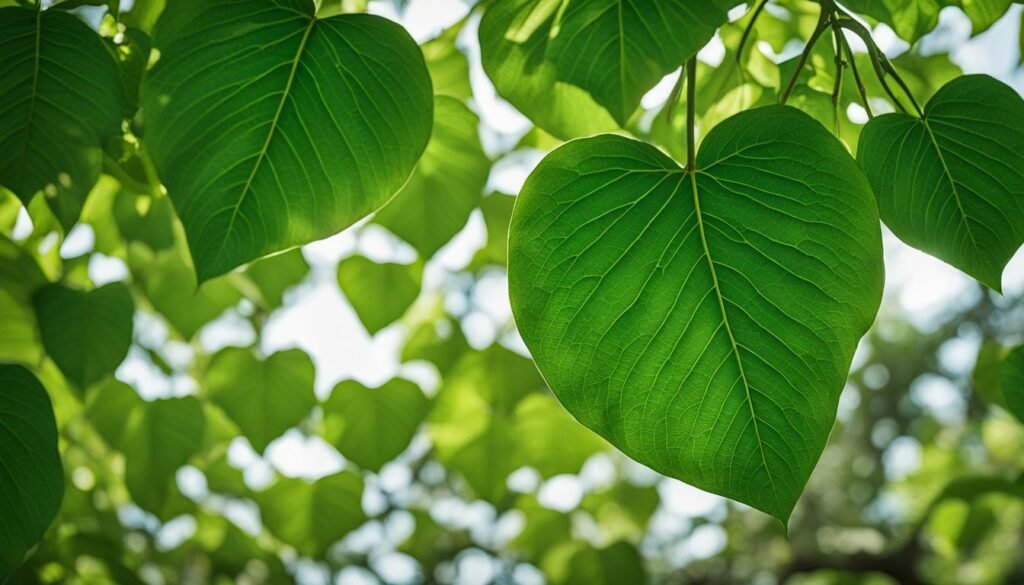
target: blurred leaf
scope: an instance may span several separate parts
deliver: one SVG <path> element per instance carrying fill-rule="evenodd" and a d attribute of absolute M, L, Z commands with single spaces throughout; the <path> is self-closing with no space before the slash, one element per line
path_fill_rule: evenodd
<path fill-rule="evenodd" d="M 193 396 L 146 401 L 133 411 L 126 422 L 122 449 L 125 459 L 125 482 L 132 499 L 142 508 L 163 518 L 177 491 L 173 486 L 176 471 L 186 464 L 202 447 L 205 422 L 200 402 Z"/>
<path fill-rule="evenodd" d="M 340 262 L 338 269 L 338 284 L 368 332 L 372 335 L 401 318 L 419 295 L 422 267 L 420 263 L 409 265 L 390 263 L 379 264 L 361 256 L 352 256 Z"/>
<path fill-rule="evenodd" d="M 308 355 L 297 349 L 277 352 L 262 360 L 253 355 L 250 349 L 226 348 L 213 357 L 206 372 L 206 390 L 212 400 L 235 422 L 258 453 L 263 453 L 271 442 L 304 419 L 316 403 L 314 391 L 314 366 Z"/>
<path fill-rule="evenodd" d="M 323 405 L 324 417 L 324 437 L 338 449 L 341 454 L 361 467 L 377 473 L 384 464 L 394 459 L 406 449 L 429 409 L 429 402 L 417 385 L 404 379 L 394 378 L 378 388 L 369 388 L 353 380 L 346 380 L 337 385 Z"/>
<path fill-rule="evenodd" d="M 463 28 L 464 20 L 448 28 L 435 38 L 422 44 L 421 46 L 431 78 L 435 95 L 445 95 L 464 100 L 469 99 L 472 95 L 468 58 L 457 48 L 456 41 Z"/>
<path fill-rule="evenodd" d="M 266 255 L 332 235 L 384 205 L 406 182 L 430 137 L 432 114 L 430 78 L 418 46 L 401 26 L 377 15 L 355 14 L 317 19 L 313 0 L 297 0 L 271 5 L 255 0 L 225 6 L 200 0 L 177 0 L 173 10 L 163 12 L 153 39 L 161 58 L 145 75 L 142 92 L 147 148 L 183 223 L 200 283 Z M 232 59 L 210 59 L 204 56 L 210 51 Z"/>
<path fill-rule="evenodd" d="M 174 212 L 170 200 L 166 197 L 154 197 L 148 194 L 137 194 L 121 188 L 113 200 L 112 213 L 119 231 L 126 242 L 138 241 L 144 243 L 153 251 L 159 251 L 174 247 L 175 242 L 173 228 Z"/>
<path fill-rule="evenodd" d="M 525 464 L 535 468 L 545 479 L 560 474 L 578 474 L 584 463 L 593 455 L 608 448 L 608 444 L 592 431 L 579 423 L 552 397 L 540 394 L 533 394 L 524 398 L 517 406 L 514 417 L 516 433 L 519 438 L 519 447 L 523 452 Z"/>
<path fill-rule="evenodd" d="M 34 258 L 22 250 L 15 242 L 0 233 L 0 359 L 30 364 L 38 363 L 42 357 L 42 348 L 32 301 L 33 293 L 47 281 Z"/>
<path fill-rule="evenodd" d="M 972 35 L 977 35 L 987 30 L 1007 12 L 1013 3 L 1013 0 L 958 0 L 957 4 L 961 7 L 970 19 L 972 23 Z"/>
<path fill-rule="evenodd" d="M 235 467 L 229 461 L 225 451 L 201 467 L 207 481 L 208 488 L 211 492 L 244 497 L 249 496 L 249 489 L 244 480 L 244 474 L 242 470 Z"/>
<path fill-rule="evenodd" d="M 485 245 L 477 250 L 470 265 L 471 269 L 478 269 L 488 265 L 506 266 L 508 251 L 508 229 L 516 197 L 499 193 L 493 193 L 483 199 L 480 205 L 486 226 L 487 238 Z"/>
<path fill-rule="evenodd" d="M 486 427 L 452 456 L 447 462 L 451 469 L 459 472 L 464 477 L 476 496 L 496 505 L 506 493 L 508 475 L 523 465 L 520 446 L 517 439 L 519 438 L 511 424 L 503 419 L 496 418 L 490 420 Z"/>
<path fill-rule="evenodd" d="M 511 543 L 511 548 L 520 552 L 535 565 L 539 565 L 544 556 L 558 544 L 571 540 L 572 534 L 572 523 L 570 518 L 567 514 L 541 506 L 533 496 L 520 496 L 515 506 L 524 514 L 525 523 L 522 531 Z"/>
<path fill-rule="evenodd" d="M 942 5 L 939 0 L 847 0 L 844 4 L 849 8 L 864 15 L 889 25 L 902 39 L 912 44 L 934 28 L 938 23 L 938 15 Z"/>
<path fill-rule="evenodd" d="M 585 90 L 558 79 L 555 64 L 546 58 L 558 2 L 547 0 L 508 0 L 489 4 L 479 25 L 479 38 L 482 64 L 500 96 L 507 100 L 537 125 L 557 138 L 568 139 L 600 132 L 616 130 L 618 126 L 609 112 L 595 102 Z"/>
<path fill-rule="evenodd" d="M 143 405 L 143 401 L 132 387 L 113 378 L 108 379 L 92 388 L 87 396 L 85 417 L 96 430 L 111 447 L 118 450 L 123 450 L 126 421 L 130 420 L 132 413 Z"/>
<path fill-rule="evenodd" d="M 1007 408 L 1020 421 L 1024 424 L 1024 346 L 1018 346 L 1007 354 L 1003 360 L 1001 367 L 1000 386 Z"/>
<path fill-rule="evenodd" d="M 375 221 L 416 248 L 423 260 L 429 259 L 465 225 L 473 209 L 478 205 L 488 178 L 491 162 L 483 150 L 478 135 L 479 119 L 464 103 L 450 96 L 436 96 L 435 100 L 433 133 L 427 148 L 408 182 L 393 200 L 377 213 Z"/>
<path fill-rule="evenodd" d="M 441 374 L 445 375 L 454 364 L 470 349 L 458 321 L 443 314 L 443 307 L 439 317 L 422 321 L 414 326 L 402 350 L 401 359 L 403 363 L 414 360 L 425 360 L 435 365 Z"/>
<path fill-rule="evenodd" d="M 271 311 L 282 306 L 285 292 L 302 281 L 309 272 L 309 265 L 304 258 L 300 249 L 295 249 L 288 252 L 267 257 L 251 264 L 243 273 L 246 278 L 254 283 L 259 293 L 258 303 L 266 310 Z"/>
<path fill-rule="evenodd" d="M 63 11 L 9 7 L 0 9 L 0 54 L 6 56 L 0 74 L 0 137 L 0 183 L 12 190 L 26 204 L 41 190 L 66 233 L 77 222 L 88 193 L 99 177 L 102 160 L 102 147 L 107 139 L 120 134 L 123 107 L 121 85 L 116 61 L 97 33 L 75 16 Z M 69 71 L 89 74 L 68 75 Z"/>
<path fill-rule="evenodd" d="M 115 38 L 118 42 L 111 42 L 110 45 L 120 65 L 119 70 L 122 84 L 124 111 L 124 117 L 131 118 L 139 107 L 139 93 L 143 75 L 149 62 L 152 45 L 152 40 L 148 34 L 138 28 L 128 26 Z M 115 5 L 118 0 L 112 0 Z"/>
<path fill-rule="evenodd" d="M 164 9 L 167 0 L 134 0 L 132 7 L 129 11 L 121 14 L 121 21 L 130 26 L 133 26 L 147 32 L 152 30 L 159 16 Z"/>
<path fill-rule="evenodd" d="M 438 564 L 455 556 L 457 552 L 469 546 L 471 542 L 469 534 L 463 530 L 448 530 L 435 522 L 428 511 L 413 509 L 410 510 L 415 522 L 415 531 L 400 545 L 399 550 L 411 556 L 424 566 L 426 575 L 431 575 Z"/>
<path fill-rule="evenodd" d="M 1003 358 L 1007 351 L 997 341 L 987 340 L 982 345 L 979 351 L 972 377 L 972 389 L 986 401 L 1006 408 L 1006 404 L 1001 387 L 1001 367 Z"/>
<path fill-rule="evenodd" d="M 284 542 L 294 547 L 303 556 L 318 559 L 323 558 L 329 547 L 367 520 L 361 507 L 363 483 L 359 476 L 349 472 L 341 472 L 310 483 L 301 479 L 281 478 L 266 490 L 256 495 L 264 525 L 273 534 Z"/>
<path fill-rule="evenodd" d="M 648 577 L 641 558 L 635 547 L 628 543 L 620 541 L 606 548 L 600 549 L 586 547 L 576 553 L 570 561 L 569 579 L 564 581 L 565 585 L 617 585 L 625 583 L 640 585 L 648 583 Z"/>
<path fill-rule="evenodd" d="M 58 450 L 58 436 L 50 399 L 45 389 L 30 371 L 22 366 L 0 364 L 0 435 L 0 461 L 5 472 L 0 475 L 0 515 L 3 527 L 0 533 L 0 581 L 4 580 L 21 562 L 25 554 L 40 540 L 60 508 L 64 484 L 63 468 Z"/>
<path fill-rule="evenodd" d="M 655 486 L 638 486 L 621 481 L 604 490 L 585 495 L 580 507 L 590 512 L 603 532 L 612 540 L 620 539 L 634 541 L 642 539 L 647 530 L 648 525 L 660 502 L 660 497 Z"/>
<path fill-rule="evenodd" d="M 75 290 L 58 283 L 48 285 L 36 291 L 33 300 L 44 347 L 66 377 L 83 390 L 114 372 L 126 356 L 132 341 L 134 306 L 130 293 L 123 283 L 115 282 L 90 291 Z"/>

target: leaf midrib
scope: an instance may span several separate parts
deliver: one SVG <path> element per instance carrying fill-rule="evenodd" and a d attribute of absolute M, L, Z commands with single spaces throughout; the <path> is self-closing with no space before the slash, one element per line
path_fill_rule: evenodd
<path fill-rule="evenodd" d="M 686 169 L 685 172 L 690 175 L 693 194 L 693 200 L 700 239 L 704 255 L 707 260 L 710 271 L 713 286 L 722 316 L 723 324 L 728 336 L 731 346 L 732 352 L 735 356 L 741 381 L 742 381 L 753 425 L 758 448 L 765 471 L 772 489 L 773 495 L 778 502 L 778 492 L 768 463 L 750 390 L 750 386 L 745 373 L 738 346 L 730 324 L 714 261 L 711 255 L 706 236 L 698 191 L 697 179 L 697 169 Z"/>
<path fill-rule="evenodd" d="M 17 166 L 14 168 L 23 169 L 26 163 L 27 156 L 38 93 L 38 82 L 40 74 L 41 48 L 41 33 L 42 7 L 40 1 L 36 11 L 36 25 L 34 55 L 33 74 L 32 86 L 28 116 L 26 122 L 25 134 Z"/>
<path fill-rule="evenodd" d="M 963 206 L 956 182 L 946 161 L 944 155 L 936 137 L 927 120 L 923 116 L 920 120 L 926 131 L 939 159 L 943 172 L 951 187 L 952 193 L 969 238 L 973 247 L 978 250 L 978 244 L 970 225 L 970 220 Z"/>
<path fill-rule="evenodd" d="M 247 195 L 251 191 L 252 183 L 267 154 L 271 142 L 275 134 L 282 113 L 290 95 L 291 88 L 295 79 L 299 64 L 311 33 L 317 21 L 317 17 L 311 17 L 301 40 L 297 51 L 293 60 L 285 88 L 272 121 L 266 138 L 251 172 L 234 207 L 218 252 L 218 256 L 222 254 L 240 211 L 241 206 Z"/>

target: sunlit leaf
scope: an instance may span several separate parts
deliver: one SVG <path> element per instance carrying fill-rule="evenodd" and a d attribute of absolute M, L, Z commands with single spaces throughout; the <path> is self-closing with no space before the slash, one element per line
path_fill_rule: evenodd
<path fill-rule="evenodd" d="M 269 6 L 258 0 L 228 4 L 183 0 L 163 13 L 153 38 L 161 57 L 144 79 L 142 95 L 146 127 L 146 145 L 184 225 L 200 283 L 257 258 L 336 233 L 385 204 L 405 182 L 429 139 L 432 115 L 430 78 L 418 46 L 400 26 L 379 16 L 351 13 L 318 20 L 313 0 L 289 0 Z M 230 58 L 210 59 L 207 52 Z"/>
<path fill-rule="evenodd" d="M 480 205 L 487 231 L 487 239 L 485 245 L 478 250 L 474 256 L 471 266 L 478 268 L 490 265 L 505 266 L 507 262 L 508 248 L 508 228 L 516 197 L 499 193 L 493 193 L 483 199 Z"/>
<path fill-rule="evenodd" d="M 0 580 L 5 580 L 11 571 L 19 565 L 24 555 L 40 540 L 59 509 L 64 491 L 64 475 L 58 447 L 58 436 L 50 399 L 45 389 L 30 371 L 21 366 L 0 364 L 0 440 L 0 461 L 5 472 L 0 475 L 0 517 L 2 521 L 0 532 Z"/>
<path fill-rule="evenodd" d="M 787 519 L 825 445 L 856 344 L 873 321 L 882 295 L 881 235 L 869 185 L 843 146 L 807 115 L 786 106 L 773 106 L 746 111 L 717 126 L 704 140 L 693 172 L 686 171 L 653 147 L 621 137 L 603 136 L 572 142 L 553 152 L 537 167 L 520 193 L 510 231 L 510 291 L 516 322 L 548 384 L 573 415 L 630 456 L 663 473 Z"/>
<path fill-rule="evenodd" d="M 264 525 L 273 534 L 284 542 L 296 548 L 302 555 L 315 558 L 322 558 L 329 547 L 365 521 L 365 516 L 361 506 L 363 483 L 359 476 L 349 472 L 342 472 L 319 479 L 311 483 L 301 479 L 281 478 L 266 490 L 256 495 Z"/>
<path fill-rule="evenodd" d="M 419 264 L 409 265 L 393 263 L 378 264 L 362 256 L 353 256 L 342 261 L 338 267 L 338 280 L 340 288 L 355 310 L 368 332 L 372 335 L 401 318 L 419 295 L 422 268 Z"/>
<path fill-rule="evenodd" d="M 448 95 L 462 100 L 470 98 L 472 94 L 470 82 L 469 64 L 466 55 L 460 51 L 456 44 L 457 37 L 463 29 L 462 22 L 447 29 L 437 37 L 424 43 L 421 47 L 432 81 L 435 95 Z"/>
<path fill-rule="evenodd" d="M 883 221 L 902 240 L 957 267 L 996 291 L 1001 291 L 1002 270 L 1024 241 L 1024 101 L 1014 90 L 988 76 L 974 75 L 959 77 L 942 88 L 925 106 L 923 118 L 897 113 L 877 117 L 865 126 L 857 155 L 874 189 Z"/>
<path fill-rule="evenodd" d="M 42 348 L 36 323 L 36 319 L 32 301 L 32 294 L 47 281 L 34 258 L 5 236 L 0 234 L 0 359 L 26 363 L 37 363 L 41 358 Z"/>
<path fill-rule="evenodd" d="M 260 260 L 251 264 L 244 272 L 244 276 L 255 285 L 259 293 L 258 301 L 265 310 L 273 310 L 282 306 L 285 292 L 303 280 L 309 272 L 309 265 L 298 248 L 285 253 L 274 255 Z"/>

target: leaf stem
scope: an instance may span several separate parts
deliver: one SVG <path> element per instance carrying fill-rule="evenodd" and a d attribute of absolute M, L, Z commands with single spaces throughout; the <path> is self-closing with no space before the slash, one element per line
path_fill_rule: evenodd
<path fill-rule="evenodd" d="M 696 151 L 695 140 L 695 104 L 697 63 L 696 55 L 687 61 L 686 68 L 687 82 L 686 80 L 687 92 L 687 120 L 686 124 L 687 142 L 687 169 L 691 172 L 696 171 L 695 162 Z"/>
<path fill-rule="evenodd" d="M 855 81 L 856 85 L 869 120 L 874 118 L 865 87 L 858 68 L 854 54 L 837 20 L 835 20 L 834 24 L 837 30 L 838 37 L 849 62 Z"/>
<path fill-rule="evenodd" d="M 829 25 L 831 17 L 831 13 L 825 5 L 823 5 L 819 16 L 819 20 L 817 25 L 800 56 L 797 66 L 784 92 L 781 97 L 780 103 L 785 104 L 790 96 L 802 71 L 806 64 L 815 45 Z"/>
<path fill-rule="evenodd" d="M 832 97 L 834 120 L 834 132 L 836 136 L 840 136 L 840 116 L 841 94 L 845 64 L 843 57 L 842 45 L 839 37 L 842 33 L 835 24 L 833 19 L 832 24 L 833 49 L 834 47 L 836 70 Z"/>
<path fill-rule="evenodd" d="M 923 117 L 923 112 L 904 81 L 895 68 L 874 41 L 869 31 L 864 25 L 852 18 L 849 14 L 844 12 L 845 18 L 838 19 L 839 25 L 859 36 L 868 48 L 876 74 L 881 84 L 893 102 L 900 110 L 906 112 L 906 108 L 898 99 L 890 88 L 886 79 L 887 74 L 893 78 L 912 105 L 919 116 Z"/>
<path fill-rule="evenodd" d="M 755 25 L 758 19 L 768 2 L 768 0 L 761 0 L 754 9 L 750 20 L 744 30 L 736 50 L 736 65 L 742 68 L 742 58 L 743 52 Z"/>

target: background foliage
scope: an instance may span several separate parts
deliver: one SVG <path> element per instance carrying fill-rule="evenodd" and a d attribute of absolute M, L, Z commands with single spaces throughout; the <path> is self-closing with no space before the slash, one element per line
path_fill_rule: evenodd
<path fill-rule="evenodd" d="M 822 583 L 1014 584 L 1024 582 L 1024 426 L 1024 349 L 1024 270 L 1019 253 L 998 282 L 1006 250 L 977 274 L 1002 296 L 885 234 L 888 280 L 878 320 L 858 348 L 826 450 L 785 531 L 777 521 L 755 510 L 664 477 L 628 459 L 573 419 L 554 398 L 526 352 L 512 319 L 506 289 L 507 232 L 515 196 L 542 155 L 568 139 L 614 129 L 649 141 L 685 162 L 685 97 L 675 90 L 680 55 L 702 48 L 693 105 L 702 136 L 741 110 L 777 102 L 792 78 L 791 100 L 857 151 L 867 117 L 853 75 L 837 80 L 831 43 L 821 41 L 798 72 L 797 57 L 818 22 L 817 2 L 770 1 L 738 53 L 753 8 L 717 1 L 679 21 L 639 18 L 648 35 L 620 39 L 630 54 L 594 55 L 587 42 L 620 34 L 607 17 L 608 1 L 572 2 L 555 41 L 550 32 L 556 1 L 504 0 L 487 3 L 323 0 L 320 17 L 370 10 L 402 23 L 418 41 L 433 89 L 412 74 L 362 90 L 396 110 L 368 113 L 364 140 L 387 124 L 403 124 L 410 139 L 377 159 L 304 169 L 312 185 L 359 178 L 369 197 L 385 198 L 412 175 L 385 209 L 338 235 L 230 270 L 260 254 L 332 234 L 309 209 L 267 228 L 274 241 L 213 242 L 230 254 L 204 259 L 185 243 L 224 236 L 171 203 L 166 190 L 188 190 L 206 202 L 225 184 L 243 185 L 258 205 L 274 206 L 270 171 L 237 177 L 218 174 L 231 156 L 255 157 L 274 169 L 295 169 L 299 158 L 277 143 L 240 144 L 234 128 L 280 124 L 301 151 L 338 153 L 345 148 L 303 135 L 331 123 L 329 110 L 310 120 L 280 120 L 274 93 L 254 108 L 224 107 L 209 118 L 169 111 L 138 87 L 149 62 L 163 0 L 116 2 L 64 0 L 41 12 L 4 12 L 0 32 L 22 30 L 12 14 L 42 18 L 40 28 L 78 48 L 73 62 L 40 51 L 39 128 L 26 158 L 1 149 L 0 232 L 0 405 L 1 426 L 36 433 L 28 444 L 0 441 L 0 565 L 11 583 Z M 993 72 L 1020 90 L 1020 8 L 1005 0 L 851 1 L 921 105 L 961 72 Z M 262 65 L 305 92 L 330 47 L 306 40 L 310 15 L 297 14 L 268 39 L 287 39 L 304 59 Z M 0 92 L 15 87 L 34 40 L 17 33 L 0 35 Z M 899 108 L 872 74 L 866 46 L 848 34 L 875 114 Z M 146 83 L 174 86 L 174 54 L 194 46 L 168 49 Z M 217 148 L 174 158 L 168 144 L 198 137 Z M 374 20 L 394 48 L 420 57 L 395 26 Z M 70 91 L 106 107 L 69 112 L 60 97 Z M 49 184 L 9 180 L 52 171 L 68 168 L 67 180 Z M 183 10 L 162 26 L 200 29 L 205 20 Z M 50 525 L 22 565 L 19 546 Z M 362 212 L 333 208 L 333 221 L 352 224 Z M 0 109 L 22 107 L 26 96 L 10 93 Z M 432 112 L 402 106 L 419 98 L 433 104 Z M 351 58 L 382 55 L 357 44 Z M 608 70 L 584 61 L 610 58 Z"/>

